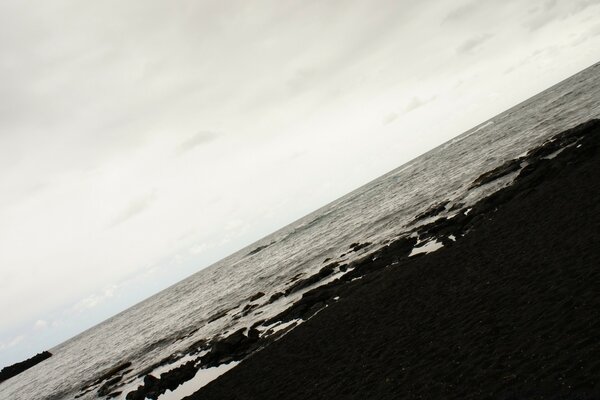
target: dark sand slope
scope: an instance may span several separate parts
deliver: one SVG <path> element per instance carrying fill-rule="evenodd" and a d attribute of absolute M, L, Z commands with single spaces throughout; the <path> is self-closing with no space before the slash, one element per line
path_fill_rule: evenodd
<path fill-rule="evenodd" d="M 583 139 L 549 160 L 543 159 L 524 170 L 514 184 L 496 195 L 471 223 L 467 233 L 454 244 L 429 255 L 411 258 L 397 266 L 381 269 L 365 276 L 326 308 L 283 338 L 250 357 L 240 365 L 206 386 L 187 399 L 301 399 L 496 398 L 505 399 L 520 398 L 583 399 L 600 398 L 600 126 L 593 124 L 585 130 Z"/>

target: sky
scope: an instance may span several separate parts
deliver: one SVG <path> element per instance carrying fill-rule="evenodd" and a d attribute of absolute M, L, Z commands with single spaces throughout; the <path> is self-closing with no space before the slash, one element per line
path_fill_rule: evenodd
<path fill-rule="evenodd" d="M 0 309 L 0 367 L 21 360 L 57 344 L 337 198 L 600 60 L 600 0 L 464 1 L 254 1 L 109 0 L 100 2 L 0 0 Z"/>

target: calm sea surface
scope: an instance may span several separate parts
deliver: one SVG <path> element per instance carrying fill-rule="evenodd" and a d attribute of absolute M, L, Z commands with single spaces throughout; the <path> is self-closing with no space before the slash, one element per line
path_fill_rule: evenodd
<path fill-rule="evenodd" d="M 232 318 L 234 311 L 212 323 L 207 323 L 207 318 L 220 311 L 243 306 L 248 298 L 259 291 L 266 293 L 265 299 L 282 290 L 290 278 L 298 274 L 310 275 L 319 269 L 326 257 L 338 258 L 352 242 L 369 241 L 378 244 L 405 231 L 409 220 L 432 204 L 448 199 L 454 202 L 472 203 L 507 183 L 503 181 L 467 192 L 467 187 L 480 174 L 522 154 L 557 133 L 592 118 L 600 118 L 600 64 L 596 64 L 563 82 L 450 141 L 244 249 L 51 350 L 55 356 L 0 385 L 0 399 L 73 399 L 83 384 L 98 375 L 102 371 L 124 361 L 132 361 L 134 370 L 132 375 L 167 356 L 182 351 L 195 341 L 251 324 L 255 321 L 276 314 L 297 298 L 291 297 L 260 308 L 247 316 L 236 320 Z M 85 400 L 97 398 L 95 391 L 80 397 Z M 250 256 L 251 250 L 262 245 L 269 246 Z M 197 328 L 196 333 L 184 339 L 177 340 Z"/>

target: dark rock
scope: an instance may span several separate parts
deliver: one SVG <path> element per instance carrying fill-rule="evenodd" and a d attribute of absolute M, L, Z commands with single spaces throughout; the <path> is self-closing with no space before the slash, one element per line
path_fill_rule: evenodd
<path fill-rule="evenodd" d="M 146 398 L 145 394 L 143 390 L 145 386 L 138 386 L 138 387 L 135 391 L 129 392 L 126 396 L 126 400 L 145 400 Z"/>
<path fill-rule="evenodd" d="M 352 243 L 350 246 L 350 251 L 355 252 L 356 252 L 371 245 L 373 243 L 367 242 L 363 243 Z"/>
<path fill-rule="evenodd" d="M 168 390 L 174 391 L 178 386 L 187 381 L 191 380 L 196 374 L 199 368 L 196 365 L 196 361 L 190 361 L 175 369 L 166 372 L 160 375 L 160 394 L 164 393 L 167 389 Z"/>
<path fill-rule="evenodd" d="M 457 202 L 459 203 L 455 203 L 450 207 L 449 211 L 454 211 L 459 210 L 464 208 L 465 204 L 461 202 Z"/>
<path fill-rule="evenodd" d="M 244 334 L 245 328 L 243 328 L 224 338 L 217 339 L 212 342 L 210 351 L 201 358 L 203 368 L 204 367 L 209 367 L 216 366 L 231 360 L 241 360 L 255 349 L 259 339 L 259 332 L 253 328 L 249 330 L 248 335 Z"/>
<path fill-rule="evenodd" d="M 450 235 L 453 235 L 457 237 L 465 231 L 468 223 L 479 213 L 480 209 L 476 204 L 468 215 L 466 215 L 462 211 L 451 218 L 442 217 L 429 224 L 423 226 L 419 228 L 418 232 L 420 240 L 437 239 L 441 239 Z M 494 207 L 493 203 L 485 205 L 485 208 L 490 208 Z"/>
<path fill-rule="evenodd" d="M 261 292 L 259 292 L 257 293 L 251 297 L 249 299 L 250 302 L 257 300 L 265 296 L 265 293 Z"/>
<path fill-rule="evenodd" d="M 436 204 L 435 204 L 430 207 L 425 211 L 419 214 L 414 218 L 413 223 L 418 221 L 432 217 L 433 217 L 446 210 L 446 207 L 449 203 L 449 201 L 443 201 L 443 202 Z"/>
<path fill-rule="evenodd" d="M 183 383 L 193 378 L 199 369 L 196 365 L 196 361 L 192 360 L 178 367 L 164 373 L 158 378 L 150 374 L 146 375 L 144 378 L 144 383 L 135 390 L 127 394 L 126 400 L 143 400 L 147 398 L 155 400 L 168 390 L 174 390 Z"/>
<path fill-rule="evenodd" d="M 486 184 L 498 179 L 520 169 L 523 158 L 518 158 L 509 161 L 500 166 L 481 175 L 476 179 L 473 182 L 469 188 L 470 189 L 485 185 Z"/>
<path fill-rule="evenodd" d="M 408 237 L 402 237 L 392 242 L 377 252 L 376 255 L 377 257 L 385 259 L 391 259 L 396 260 L 409 254 L 417 242 L 416 238 Z"/>
<path fill-rule="evenodd" d="M 144 386 L 150 387 L 153 386 L 158 383 L 159 379 L 149 374 L 144 377 Z"/>
<path fill-rule="evenodd" d="M 538 160 L 542 158 L 550 156 L 552 154 L 573 144 L 583 137 L 586 131 L 592 128 L 597 128 L 599 124 L 599 120 L 590 120 L 590 121 L 567 130 L 545 142 L 545 143 L 538 147 L 529 151 L 525 157 L 529 160 Z"/>
<path fill-rule="evenodd" d="M 93 388 L 87 387 L 83 387 L 78 394 L 73 397 L 76 399 L 82 397 L 87 394 L 93 391 Z"/>
<path fill-rule="evenodd" d="M 293 293 L 303 289 L 317 283 L 332 274 L 339 263 L 335 262 L 330 264 L 329 264 L 319 270 L 316 274 L 312 275 L 305 279 L 299 280 L 291 286 L 286 289 L 285 294 L 287 296 Z"/>
<path fill-rule="evenodd" d="M 284 311 L 264 323 L 264 325 L 271 325 L 277 322 L 288 322 L 295 319 L 308 319 L 324 307 L 332 302 L 333 298 L 341 294 L 354 284 L 349 281 L 392 264 L 402 258 L 406 258 L 416 243 L 416 238 L 404 237 L 394 241 L 362 259 L 355 261 L 350 265 L 344 264 L 332 263 L 326 266 L 318 273 L 304 280 L 300 281 L 287 291 L 296 290 L 309 286 L 332 274 L 336 267 L 345 272 L 353 268 L 340 278 L 321 286 L 315 288 L 304 293 L 301 298 Z"/>
<path fill-rule="evenodd" d="M 99 388 L 98 392 L 97 392 L 99 396 L 103 397 L 108 395 L 114 388 L 114 386 L 122 380 L 122 376 L 118 376 L 116 377 L 111 379 L 106 382 Z"/>
<path fill-rule="evenodd" d="M 242 317 L 247 315 L 252 311 L 258 307 L 258 304 L 254 304 L 250 303 L 245 306 L 236 317 Z"/>
<path fill-rule="evenodd" d="M 407 258 L 413 248 L 417 242 L 417 239 L 412 237 L 401 237 L 372 253 L 367 256 L 353 262 L 348 267 L 353 269 L 341 277 L 341 280 L 350 281 L 369 273 L 391 265 L 398 262 L 403 258 Z"/>
<path fill-rule="evenodd" d="M 206 339 L 201 339 L 194 342 L 194 343 L 189 346 L 188 345 L 187 353 L 196 353 L 200 351 L 205 347 L 207 343 Z"/>
<path fill-rule="evenodd" d="M 439 239 L 443 246 L 446 247 L 452 246 L 454 245 L 454 241 L 447 237 L 442 237 Z"/>
<path fill-rule="evenodd" d="M 265 322 L 264 318 L 263 320 L 256 321 L 249 329 L 249 331 L 253 331 L 253 330 L 257 332 L 259 331 L 256 331 L 256 328 L 264 324 Z"/>
<path fill-rule="evenodd" d="M 199 330 L 199 328 L 195 328 L 191 330 L 186 334 L 177 339 L 178 341 L 181 340 L 185 339 L 192 336 L 194 334 Z"/>
<path fill-rule="evenodd" d="M 140 378 L 151 373 L 154 370 L 164 365 L 171 364 L 175 362 L 184 356 L 181 354 L 171 354 L 171 355 L 151 365 L 138 373 L 137 377 Z"/>
<path fill-rule="evenodd" d="M 112 367 L 105 371 L 101 373 L 101 375 L 93 380 L 88 381 L 81 389 L 81 395 L 89 392 L 93 390 L 92 388 L 107 380 L 112 380 L 113 376 L 120 374 L 114 378 L 120 380 L 124 374 L 132 371 L 128 368 L 132 365 L 131 362 L 125 362 Z M 110 385 L 103 390 L 111 390 Z"/>
<path fill-rule="evenodd" d="M 219 319 L 224 317 L 232 309 L 225 309 L 227 310 L 222 310 L 214 314 L 210 317 L 208 318 L 207 323 L 211 323 Z"/>
<path fill-rule="evenodd" d="M 0 382 L 1 382 L 15 376 L 39 363 L 52 356 L 51 352 L 44 351 L 24 361 L 16 363 L 12 365 L 3 368 L 0 372 Z"/>
<path fill-rule="evenodd" d="M 270 243 L 270 244 L 260 246 L 256 248 L 247 254 L 249 255 L 253 255 L 258 253 L 259 252 L 272 245 L 274 243 Z"/>
<path fill-rule="evenodd" d="M 312 305 L 309 309 L 307 313 L 309 317 L 312 316 L 322 309 L 326 306 L 326 304 L 323 300 Z"/>
<path fill-rule="evenodd" d="M 548 176 L 555 172 L 553 167 L 555 167 L 551 161 L 546 159 L 541 159 L 536 162 L 528 165 L 520 172 L 517 178 L 522 182 L 526 182 L 530 187 L 535 186 L 540 183 L 544 180 L 548 178 Z"/>
<path fill-rule="evenodd" d="M 285 294 L 281 292 L 276 292 L 276 293 L 272 295 L 269 299 L 268 303 L 271 303 L 279 299 L 280 298 L 285 296 Z"/>
<path fill-rule="evenodd" d="M 308 291 L 297 301 L 290 306 L 290 307 L 279 314 L 264 322 L 264 325 L 271 325 L 277 322 L 288 322 L 295 319 L 308 319 L 317 311 L 331 302 L 334 297 L 337 296 L 342 288 L 347 285 L 347 282 L 338 279 Z"/>
<path fill-rule="evenodd" d="M 144 377 L 143 384 L 133 391 L 128 393 L 125 400 L 143 400 L 147 398 L 155 399 L 159 396 L 155 395 L 160 389 L 160 379 L 153 376 L 149 374 Z"/>
<path fill-rule="evenodd" d="M 255 341 L 259 339 L 260 332 L 256 329 L 254 328 L 250 328 L 248 331 L 247 336 L 250 340 Z"/>

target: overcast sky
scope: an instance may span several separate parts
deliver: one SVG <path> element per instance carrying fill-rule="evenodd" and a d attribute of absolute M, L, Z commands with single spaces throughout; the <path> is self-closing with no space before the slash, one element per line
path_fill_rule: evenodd
<path fill-rule="evenodd" d="M 0 367 L 50 347 L 363 184 L 599 60 L 600 36 L 600 0 L 510 1 L 182 1 L 132 0 L 126 1 L 0 0 L 0 353 Z"/>

